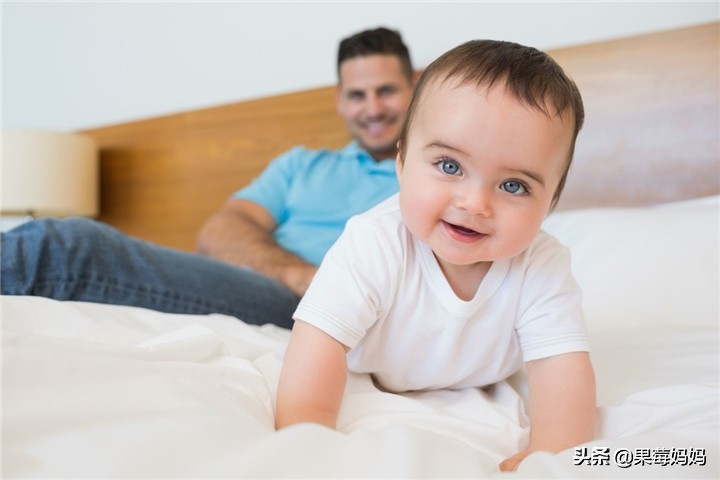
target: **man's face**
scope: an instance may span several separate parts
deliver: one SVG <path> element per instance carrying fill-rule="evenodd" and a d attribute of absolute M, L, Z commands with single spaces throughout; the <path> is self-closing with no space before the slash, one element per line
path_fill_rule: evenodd
<path fill-rule="evenodd" d="M 357 57 L 344 61 L 340 67 L 340 80 L 337 93 L 337 111 L 345 120 L 351 134 L 363 149 L 377 160 L 395 157 L 398 136 L 407 112 L 414 86 L 412 80 L 404 74 L 400 61 L 395 55 L 376 55 Z"/>

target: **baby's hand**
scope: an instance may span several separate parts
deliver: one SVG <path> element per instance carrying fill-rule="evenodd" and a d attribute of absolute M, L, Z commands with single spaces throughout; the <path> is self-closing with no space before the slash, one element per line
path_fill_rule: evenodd
<path fill-rule="evenodd" d="M 518 453 L 500 463 L 499 466 L 501 472 L 512 472 L 516 471 L 519 465 L 531 452 L 527 450 Z"/>

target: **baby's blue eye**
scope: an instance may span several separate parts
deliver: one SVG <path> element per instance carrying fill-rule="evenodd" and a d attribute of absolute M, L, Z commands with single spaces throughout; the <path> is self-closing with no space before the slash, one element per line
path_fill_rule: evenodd
<path fill-rule="evenodd" d="M 517 181 L 511 180 L 502 183 L 501 188 L 509 193 L 519 195 L 527 193 L 527 190 L 523 184 Z"/>
<path fill-rule="evenodd" d="M 457 175 L 460 171 L 459 165 L 454 161 L 445 159 L 439 161 L 438 164 L 442 172 L 449 175 Z"/>

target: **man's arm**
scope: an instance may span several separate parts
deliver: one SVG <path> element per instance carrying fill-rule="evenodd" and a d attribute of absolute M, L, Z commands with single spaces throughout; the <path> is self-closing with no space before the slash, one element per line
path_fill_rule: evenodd
<path fill-rule="evenodd" d="M 573 352 L 528 362 L 527 366 L 529 386 L 529 412 L 531 421 L 530 442 L 528 448 L 507 459 L 500 464 L 500 471 L 514 471 L 525 457 L 535 451 L 547 451 L 556 453 L 566 449 L 593 440 L 596 417 L 596 392 L 594 375 L 588 352 Z"/>
<path fill-rule="evenodd" d="M 318 268 L 279 246 L 272 235 L 277 225 L 271 214 L 263 207 L 253 202 L 242 199 L 232 199 L 222 206 L 220 210 L 211 216 L 202 228 L 197 241 L 197 249 L 199 253 L 230 263 L 249 267 L 258 272 L 276 280 L 290 288 L 298 297 L 303 295 Z"/>
<path fill-rule="evenodd" d="M 277 393 L 275 426 L 279 429 L 295 423 L 310 422 L 318 423 L 335 429 L 339 410 L 347 379 L 346 347 L 323 331 L 298 319 L 294 325 L 280 376 Z"/>

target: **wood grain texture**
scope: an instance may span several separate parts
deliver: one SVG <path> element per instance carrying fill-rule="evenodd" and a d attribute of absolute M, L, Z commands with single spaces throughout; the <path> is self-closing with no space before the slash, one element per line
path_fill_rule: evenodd
<path fill-rule="evenodd" d="M 586 123 L 578 141 L 573 167 L 558 209 L 614 205 L 643 205 L 720 193 L 720 64 L 720 23 L 712 24 L 562 49 L 549 52 L 577 82 L 586 104 Z M 204 220 L 239 188 L 249 183 L 275 156 L 298 144 L 313 148 L 338 148 L 350 140 L 344 124 L 335 109 L 335 88 L 331 86 L 84 131 L 96 139 L 101 147 L 101 219 L 133 236 L 188 251 L 195 249 L 195 238 Z"/>
<path fill-rule="evenodd" d="M 575 158 L 565 191 L 558 208 L 578 208 L 598 206 L 645 205 L 720 193 L 720 22 L 706 25 L 565 49 L 550 53 L 575 80 L 583 96 L 586 112 L 586 124 L 578 139 Z"/>
<path fill-rule="evenodd" d="M 116 227 L 128 234 L 168 246 L 190 251 L 195 250 L 195 239 L 203 222 L 234 192 L 251 181 L 276 156 L 294 146 L 302 144 L 310 148 L 338 148 L 351 140 L 344 124 L 334 109 L 335 87 L 326 87 L 312 90 L 250 101 L 87 131 L 98 141 L 101 151 L 101 214 L 99 219 Z"/>

